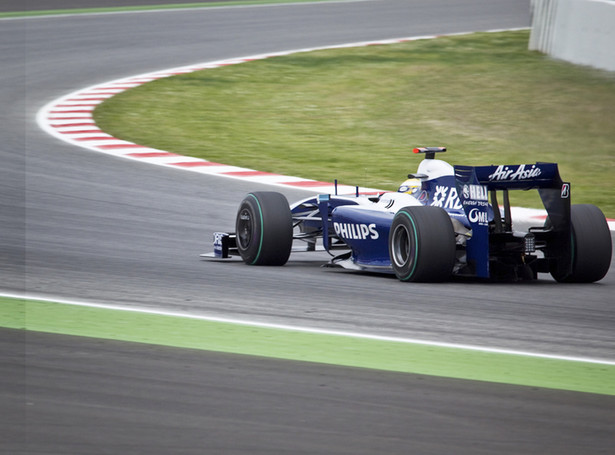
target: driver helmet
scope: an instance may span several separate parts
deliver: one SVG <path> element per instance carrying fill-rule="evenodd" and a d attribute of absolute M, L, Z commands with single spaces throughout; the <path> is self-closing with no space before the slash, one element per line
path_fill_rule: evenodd
<path fill-rule="evenodd" d="M 402 193 L 406 193 L 415 196 L 417 196 L 420 190 L 422 185 L 420 180 L 416 178 L 412 178 L 403 182 L 400 186 L 398 192 Z"/>

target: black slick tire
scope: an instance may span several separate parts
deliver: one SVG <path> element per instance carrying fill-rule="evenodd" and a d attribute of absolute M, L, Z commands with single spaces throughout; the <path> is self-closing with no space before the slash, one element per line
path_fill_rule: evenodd
<path fill-rule="evenodd" d="M 442 209 L 438 207 L 420 206 L 410 206 L 400 210 L 394 217 L 389 235 L 389 254 L 394 272 L 400 281 L 417 282 L 440 282 L 450 279 L 455 262 L 456 252 L 455 234 L 449 215 Z"/>
<path fill-rule="evenodd" d="M 250 265 L 258 265 L 281 266 L 287 262 L 291 252 L 293 239 L 293 227 L 292 216 L 287 199 L 284 195 L 276 192 L 254 192 L 248 194 L 241 203 L 237 212 L 236 223 L 237 247 L 244 262 Z"/>
<path fill-rule="evenodd" d="M 572 270 L 568 275 L 561 275 L 554 270 L 550 273 L 558 282 L 581 283 L 588 283 L 601 280 L 609 270 L 612 252 L 612 243 L 610 231 L 604 215 L 598 207 L 590 204 L 576 204 L 571 206 L 571 231 L 572 239 L 571 258 Z"/>

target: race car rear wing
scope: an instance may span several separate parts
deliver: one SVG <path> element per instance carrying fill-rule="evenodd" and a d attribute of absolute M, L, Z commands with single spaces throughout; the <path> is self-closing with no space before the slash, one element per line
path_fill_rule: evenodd
<path fill-rule="evenodd" d="M 508 190 L 528 190 L 537 189 L 549 217 L 549 227 L 535 228 L 528 236 L 528 246 L 536 241 L 535 236 L 547 238 L 552 246 L 549 250 L 553 257 L 547 261 L 566 270 L 571 267 L 570 261 L 564 259 L 570 257 L 571 242 L 570 213 L 570 184 L 562 181 L 556 163 L 538 163 L 533 164 L 476 166 L 454 166 L 456 184 L 459 198 L 472 229 L 472 236 L 467 242 L 468 263 L 472 263 L 477 276 L 489 277 L 490 244 L 490 239 L 499 234 L 512 234 L 512 218 Z M 500 207 L 497 196 L 498 190 L 503 192 L 503 214 L 496 208 Z M 494 208 L 492 224 L 489 219 L 489 204 Z"/>
<path fill-rule="evenodd" d="M 474 180 L 478 183 L 489 186 L 490 189 L 526 189 L 559 187 L 562 183 L 556 163 L 538 163 L 532 164 L 505 165 L 477 166 L 479 167 L 461 166 L 455 166 L 456 177 L 464 180 L 471 176 L 467 174 L 473 173 Z"/>

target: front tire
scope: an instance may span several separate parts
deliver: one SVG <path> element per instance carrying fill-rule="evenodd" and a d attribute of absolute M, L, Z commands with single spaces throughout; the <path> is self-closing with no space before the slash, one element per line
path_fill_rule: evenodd
<path fill-rule="evenodd" d="M 551 272 L 552 276 L 559 282 L 580 283 L 588 283 L 601 280 L 609 270 L 612 252 L 612 243 L 610 231 L 604 215 L 598 207 L 588 204 L 576 204 L 571 207 L 571 229 L 572 233 L 571 258 L 572 269 L 569 274 L 563 275 L 554 268 Z"/>
<path fill-rule="evenodd" d="M 442 209 L 438 207 L 420 206 L 410 206 L 402 209 L 395 215 L 389 235 L 389 254 L 395 275 L 402 281 L 419 282 L 437 282 L 444 281 L 450 278 L 455 262 L 456 252 L 455 233 L 449 215 Z"/>
<path fill-rule="evenodd" d="M 292 216 L 288 202 L 285 196 L 276 192 L 254 192 L 247 195 L 241 203 L 237 213 L 236 224 L 237 248 L 244 262 L 250 265 L 260 265 L 281 266 L 287 262 L 291 252 L 293 239 L 293 227 Z"/>

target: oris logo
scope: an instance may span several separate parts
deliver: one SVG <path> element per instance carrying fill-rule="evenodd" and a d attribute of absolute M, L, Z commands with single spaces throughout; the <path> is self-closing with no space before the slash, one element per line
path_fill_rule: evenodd
<path fill-rule="evenodd" d="M 375 240 L 379 238 L 379 234 L 376 228 L 376 224 L 374 223 L 368 225 L 366 224 L 343 223 L 333 222 L 334 230 L 337 235 L 345 239 L 350 239 L 363 240 L 368 239 Z"/>
<path fill-rule="evenodd" d="M 481 225 L 488 225 L 488 216 L 487 212 L 482 211 L 477 208 L 472 208 L 468 214 L 468 220 L 472 223 L 477 223 Z"/>

